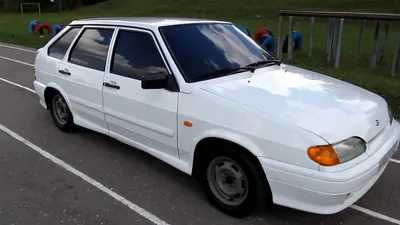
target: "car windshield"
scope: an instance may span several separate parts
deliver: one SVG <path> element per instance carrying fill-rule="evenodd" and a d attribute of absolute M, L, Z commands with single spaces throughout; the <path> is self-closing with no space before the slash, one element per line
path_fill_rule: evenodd
<path fill-rule="evenodd" d="M 186 82 L 190 83 L 217 77 L 217 76 L 206 76 L 210 74 L 217 74 L 219 77 L 228 75 L 237 72 L 241 72 L 241 70 L 230 70 L 226 68 L 236 68 L 243 67 L 263 61 L 277 59 L 265 51 L 253 41 L 248 39 L 245 35 L 232 24 L 216 23 L 204 23 L 202 24 L 188 24 L 160 27 L 160 32 L 166 44 Z M 218 71 L 231 71 L 224 73 L 218 73 Z"/>

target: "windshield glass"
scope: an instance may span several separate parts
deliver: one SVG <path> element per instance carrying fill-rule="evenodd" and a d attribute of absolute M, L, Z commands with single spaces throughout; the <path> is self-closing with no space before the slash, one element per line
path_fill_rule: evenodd
<path fill-rule="evenodd" d="M 161 27 L 160 31 L 167 46 L 183 76 L 188 83 L 209 79 L 205 74 L 221 69 L 243 67 L 250 64 L 265 60 L 275 60 L 277 59 L 267 53 L 254 42 L 250 40 L 239 30 L 232 24 L 206 23 L 202 24 L 189 24 Z M 233 73 L 227 73 L 226 75 Z"/>

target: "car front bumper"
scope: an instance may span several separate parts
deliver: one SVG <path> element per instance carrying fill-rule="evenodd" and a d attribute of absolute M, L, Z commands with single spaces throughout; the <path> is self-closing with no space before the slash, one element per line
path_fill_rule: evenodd
<path fill-rule="evenodd" d="M 394 121 L 390 129 L 393 129 L 389 138 L 376 152 L 360 163 L 348 169 L 338 172 L 327 172 L 312 170 L 263 158 L 259 158 L 271 188 L 274 203 L 296 209 L 313 213 L 322 214 L 331 214 L 336 213 L 350 206 L 364 195 L 376 182 L 385 170 L 389 162 L 389 158 L 400 146 L 400 122 Z"/>

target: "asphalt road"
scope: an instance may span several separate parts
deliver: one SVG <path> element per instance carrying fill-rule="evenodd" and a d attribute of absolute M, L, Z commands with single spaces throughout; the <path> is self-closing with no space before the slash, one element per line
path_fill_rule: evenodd
<path fill-rule="evenodd" d="M 0 224 L 46 225 L 65 224 L 153 224 L 149 219 L 157 217 L 161 222 L 156 223 L 184 225 L 192 224 L 207 225 L 217 224 L 226 225 L 232 224 L 251 225 L 323 224 L 328 225 L 346 224 L 353 225 L 359 224 L 378 225 L 400 224 L 400 162 L 393 160 L 375 186 L 360 200 L 356 203 L 356 208 L 349 208 L 335 215 L 325 216 L 311 214 L 278 206 L 272 211 L 242 219 L 234 219 L 215 210 L 206 200 L 201 191 L 192 178 L 147 154 L 100 134 L 86 130 L 71 134 L 62 133 L 54 126 L 49 113 L 42 108 L 35 94 L 17 85 L 33 89 L 34 76 L 33 71 L 34 53 L 0 45 L 0 124 L 32 143 L 28 146 L 0 129 Z M 73 167 L 81 173 L 93 179 L 137 206 L 153 214 L 144 218 L 135 207 L 129 207 L 121 200 L 117 201 L 111 194 L 100 190 L 87 181 L 43 156 L 33 149 L 32 145 L 49 153 Z M 400 151 L 393 158 L 400 160 Z"/>

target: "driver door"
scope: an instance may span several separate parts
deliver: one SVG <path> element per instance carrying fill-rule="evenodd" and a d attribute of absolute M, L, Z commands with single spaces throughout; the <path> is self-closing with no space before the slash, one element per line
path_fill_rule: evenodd
<path fill-rule="evenodd" d="M 141 79 L 148 74 L 160 72 L 165 72 L 169 74 L 167 65 L 160 52 L 160 49 L 152 33 L 146 30 L 126 28 L 119 28 L 117 34 L 112 53 L 109 69 L 104 78 L 103 89 L 103 95 L 105 119 L 109 129 L 110 136 L 129 144 L 140 148 L 144 148 L 150 151 L 160 151 L 171 156 L 178 158 L 177 141 L 177 115 L 178 93 L 162 89 L 142 89 L 141 84 Z"/>

